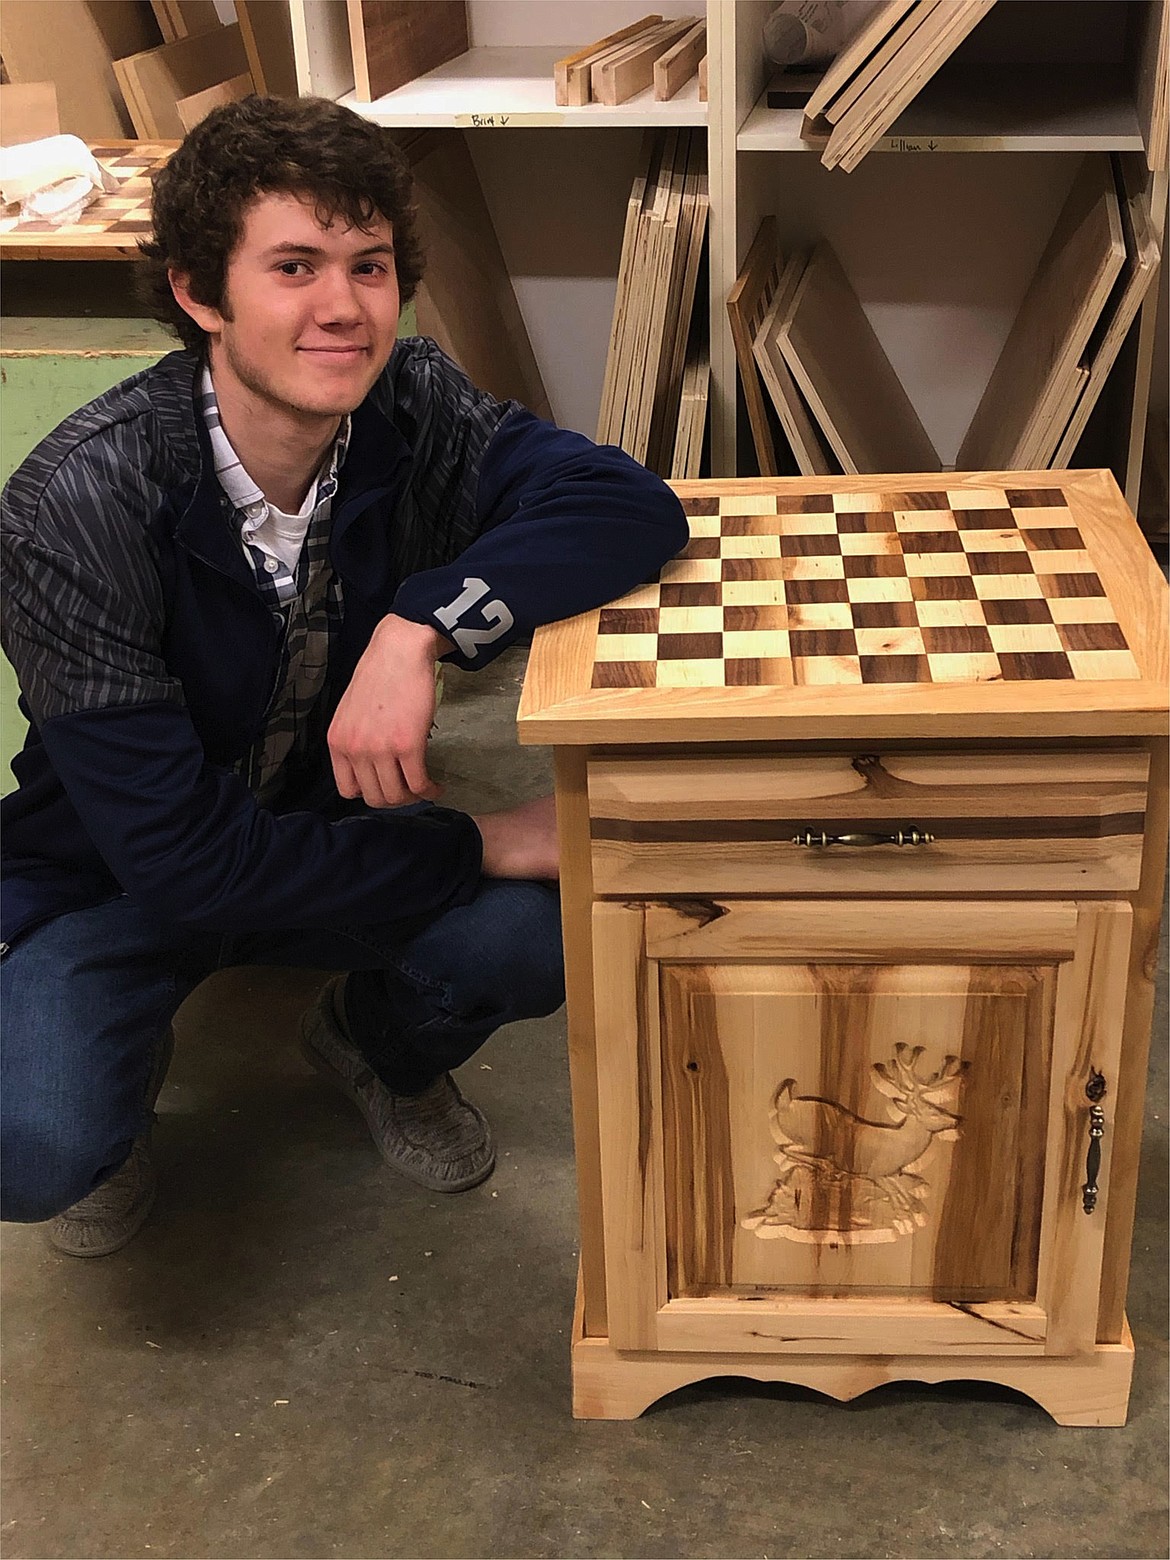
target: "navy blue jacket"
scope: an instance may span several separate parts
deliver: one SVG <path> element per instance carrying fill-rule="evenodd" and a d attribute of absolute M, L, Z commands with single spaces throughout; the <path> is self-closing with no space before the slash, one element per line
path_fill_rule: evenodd
<path fill-rule="evenodd" d="M 199 361 L 175 352 L 70 417 L 29 456 L 3 492 L 4 645 L 20 681 L 30 736 L 12 766 L 20 787 L 3 801 L 5 940 L 63 911 L 125 894 L 170 923 L 208 931 L 373 925 L 434 914 L 473 897 L 481 866 L 481 841 L 472 819 L 453 810 L 343 817 L 326 750 L 290 777 L 275 810 L 262 809 L 233 768 L 260 735 L 279 671 L 281 628 L 260 596 L 219 490 L 197 401 Z M 417 338 L 398 343 L 383 376 L 352 417 L 351 440 L 333 507 L 330 559 L 342 583 L 345 611 L 325 694 L 335 706 L 378 621 L 389 612 L 436 627 L 460 647 L 451 660 L 475 670 L 540 625 L 598 606 L 651 577 L 687 540 L 681 505 L 661 481 L 615 448 L 601 447 L 478 392 L 433 343 Z"/>

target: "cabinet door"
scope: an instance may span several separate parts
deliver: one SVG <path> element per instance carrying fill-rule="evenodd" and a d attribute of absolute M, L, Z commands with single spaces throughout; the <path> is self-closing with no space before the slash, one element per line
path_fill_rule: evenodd
<path fill-rule="evenodd" d="M 675 902 L 595 906 L 594 939 L 609 1341 L 620 1349 L 937 1354 L 1069 1354 L 1093 1348 L 1130 925 L 1130 907 L 1117 903 Z M 1092 1108 L 1104 1122 L 1096 1208 L 1084 1211 Z M 1099 1101 L 1085 1093 L 1098 1073 L 1106 1088 Z"/>

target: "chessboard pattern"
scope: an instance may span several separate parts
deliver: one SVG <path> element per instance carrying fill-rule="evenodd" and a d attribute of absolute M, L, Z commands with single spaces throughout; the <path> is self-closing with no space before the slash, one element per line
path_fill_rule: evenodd
<path fill-rule="evenodd" d="M 689 545 L 659 576 L 599 613 L 593 688 L 955 683 L 1136 679 L 1141 674 L 1060 487 L 1030 489 L 970 488 L 916 492 L 727 495 L 683 499 L 691 530 Z"/>
<path fill-rule="evenodd" d="M 19 221 L 16 215 L 0 217 L 0 244 L 9 249 L 27 245 L 50 250 L 56 243 L 74 250 L 93 249 L 95 258 L 101 258 L 104 251 L 135 252 L 138 239 L 151 236 L 151 173 L 166 162 L 178 143 L 142 141 L 110 144 L 89 143 L 94 158 L 120 182 L 117 190 L 99 196 L 74 222 L 64 225 L 47 221 Z"/>

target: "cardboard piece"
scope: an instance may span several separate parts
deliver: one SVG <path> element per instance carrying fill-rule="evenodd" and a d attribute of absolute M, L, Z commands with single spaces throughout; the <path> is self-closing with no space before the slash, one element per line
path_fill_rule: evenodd
<path fill-rule="evenodd" d="M 150 0 L 151 6 L 165 42 L 174 42 L 180 39 L 222 25 L 214 0 Z"/>
<path fill-rule="evenodd" d="M 837 475 L 839 468 L 805 401 L 784 357 L 779 334 L 779 324 L 784 319 L 807 264 L 807 256 L 797 254 L 791 257 L 780 274 L 771 304 L 754 336 L 753 353 L 801 475 Z"/>

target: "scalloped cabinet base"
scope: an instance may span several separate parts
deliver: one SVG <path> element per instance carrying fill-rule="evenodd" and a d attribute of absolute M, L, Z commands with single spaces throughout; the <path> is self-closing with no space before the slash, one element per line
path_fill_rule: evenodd
<path fill-rule="evenodd" d="M 973 1358 L 951 1361 L 919 1357 L 861 1356 L 838 1360 L 806 1356 L 775 1360 L 756 1355 L 695 1355 L 618 1352 L 606 1338 L 584 1338 L 579 1291 L 572 1349 L 573 1415 L 579 1419 L 634 1419 L 667 1394 L 706 1379 L 737 1376 L 762 1382 L 798 1385 L 845 1403 L 890 1382 L 986 1382 L 1010 1388 L 1032 1399 L 1061 1426 L 1118 1427 L 1125 1425 L 1135 1348 L 1127 1321 L 1120 1343 L 1097 1345 L 1088 1355 L 1062 1359 L 1040 1357 L 1014 1361 Z"/>

